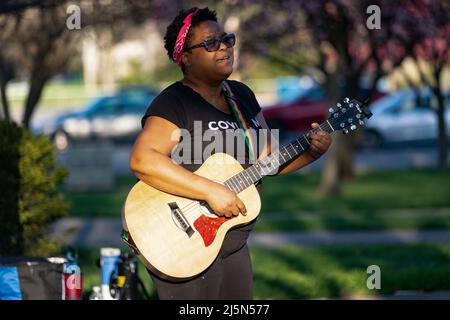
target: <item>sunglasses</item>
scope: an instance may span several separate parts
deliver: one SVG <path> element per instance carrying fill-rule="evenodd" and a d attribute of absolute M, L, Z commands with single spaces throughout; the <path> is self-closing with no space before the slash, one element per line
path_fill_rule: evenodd
<path fill-rule="evenodd" d="M 222 43 L 224 43 L 227 48 L 231 48 L 235 45 L 236 39 L 235 34 L 226 34 L 220 39 L 206 39 L 202 41 L 202 42 L 192 46 L 184 50 L 184 52 L 200 47 L 204 47 L 206 51 L 211 52 L 219 50 L 221 42 Z"/>

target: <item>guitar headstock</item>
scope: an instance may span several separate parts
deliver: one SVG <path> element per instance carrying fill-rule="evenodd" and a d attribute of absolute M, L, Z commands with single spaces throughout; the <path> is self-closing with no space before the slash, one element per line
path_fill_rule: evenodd
<path fill-rule="evenodd" d="M 332 127 L 334 131 L 341 130 L 345 134 L 349 133 L 349 130 L 354 131 L 360 126 L 364 125 L 364 119 L 369 119 L 373 114 L 368 110 L 367 105 L 368 100 L 362 103 L 355 99 L 344 98 L 343 101 L 336 104 L 336 109 L 331 108 L 329 109 L 330 115 L 328 120 Z"/>

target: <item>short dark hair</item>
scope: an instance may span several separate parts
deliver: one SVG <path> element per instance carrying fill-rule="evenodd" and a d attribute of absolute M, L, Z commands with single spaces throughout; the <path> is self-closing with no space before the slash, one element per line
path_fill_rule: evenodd
<path fill-rule="evenodd" d="M 173 60 L 173 53 L 176 40 L 178 36 L 180 30 L 183 25 L 183 22 L 186 16 L 192 12 L 198 9 L 199 10 L 192 19 L 191 25 L 191 29 L 196 26 L 205 21 L 213 21 L 217 22 L 217 18 L 215 10 L 211 11 L 208 7 L 201 9 L 196 8 L 198 7 L 194 7 L 186 10 L 181 10 L 171 23 L 167 28 L 166 33 L 164 39 L 164 45 L 167 51 L 167 53 L 170 59 Z M 191 35 L 191 31 L 189 31 L 185 42 L 184 49 L 187 49 L 187 44 L 189 40 Z"/>

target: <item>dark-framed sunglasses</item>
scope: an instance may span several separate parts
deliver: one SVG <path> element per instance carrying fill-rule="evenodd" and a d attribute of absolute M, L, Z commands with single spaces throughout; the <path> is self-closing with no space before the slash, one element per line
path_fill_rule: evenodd
<path fill-rule="evenodd" d="M 223 36 L 222 38 L 218 39 L 206 39 L 202 41 L 202 42 L 192 46 L 184 50 L 184 52 L 200 47 L 204 47 L 206 51 L 211 52 L 219 50 L 221 42 L 225 44 L 227 48 L 230 48 L 234 46 L 236 41 L 236 37 L 235 34 L 231 33 Z"/>

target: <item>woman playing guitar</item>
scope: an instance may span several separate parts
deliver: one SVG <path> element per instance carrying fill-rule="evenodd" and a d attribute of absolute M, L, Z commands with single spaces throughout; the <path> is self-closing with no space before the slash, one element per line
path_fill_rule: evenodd
<path fill-rule="evenodd" d="M 239 148 L 226 148 L 231 142 L 226 140 L 226 131 L 238 129 L 237 120 L 224 95 L 223 84 L 233 71 L 233 47 L 235 43 L 235 35 L 225 33 L 221 25 L 217 22 L 216 13 L 207 9 L 192 8 L 180 12 L 168 27 L 164 40 L 168 55 L 182 70 L 183 78 L 167 87 L 153 101 L 142 120 L 143 128 L 136 141 L 130 157 L 130 166 L 132 170 L 141 181 L 162 191 L 183 197 L 205 201 L 217 216 L 231 217 L 246 214 L 246 207 L 235 193 L 222 184 L 193 173 L 205 161 L 204 152 L 211 142 L 197 133 L 195 125 L 205 131 L 209 130 L 215 138 L 223 138 L 223 152 L 228 153 L 241 162 L 244 169 L 250 165 L 250 152 L 239 153 Z M 181 282 L 174 282 L 161 278 L 149 270 L 160 299 L 252 299 L 252 270 L 249 252 L 246 241 L 257 219 L 249 224 L 230 230 L 226 235 L 218 257 L 206 271 L 192 279 Z M 270 132 L 254 94 L 247 86 L 239 81 L 226 81 L 250 127 L 256 131 L 265 130 Z M 279 168 L 276 175 L 281 175 L 296 171 L 314 161 L 327 151 L 331 143 L 331 138 L 328 132 L 320 131 L 309 136 L 310 148 L 294 160 Z M 261 143 L 256 137 L 255 144 L 263 147 L 257 149 L 255 157 L 259 159 L 268 155 L 276 142 L 270 135 Z M 190 148 L 184 148 L 181 163 L 174 163 L 174 151 L 181 142 L 191 143 Z M 262 196 L 262 184 L 257 184 L 258 191 Z M 183 136 L 182 131 L 190 134 Z M 313 128 L 319 126 L 314 122 Z"/>

